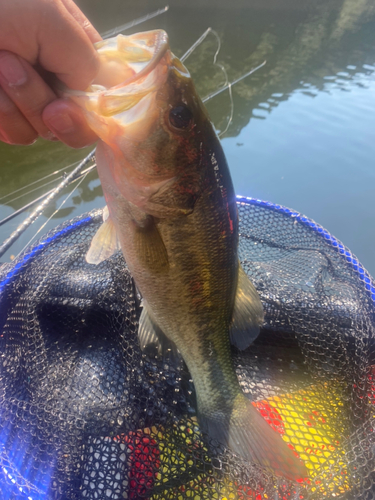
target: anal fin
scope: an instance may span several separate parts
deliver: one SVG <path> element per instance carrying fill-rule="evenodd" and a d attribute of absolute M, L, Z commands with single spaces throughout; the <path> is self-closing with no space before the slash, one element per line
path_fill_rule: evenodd
<path fill-rule="evenodd" d="M 138 336 L 141 350 L 147 353 L 155 353 L 156 356 L 172 366 L 177 367 L 181 364 L 182 357 L 181 357 L 177 348 L 173 342 L 167 337 L 148 311 L 146 302 L 144 303 L 142 312 L 140 317 L 139 324 Z"/>
<path fill-rule="evenodd" d="M 108 209 L 106 206 L 103 211 L 103 223 L 99 228 L 93 238 L 89 249 L 86 255 L 86 261 L 90 264 L 98 264 L 109 258 L 115 253 L 121 249 L 115 226 L 109 215 Z"/>
<path fill-rule="evenodd" d="M 240 264 L 239 264 L 237 288 L 231 325 L 230 326 L 230 342 L 240 350 L 246 349 L 257 337 L 259 333 L 261 324 L 263 323 L 263 308 L 258 293 Z"/>

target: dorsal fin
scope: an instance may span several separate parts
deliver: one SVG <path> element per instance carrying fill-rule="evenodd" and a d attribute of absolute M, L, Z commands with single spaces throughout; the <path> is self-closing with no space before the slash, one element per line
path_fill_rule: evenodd
<path fill-rule="evenodd" d="M 259 333 L 263 320 L 263 308 L 258 293 L 240 264 L 239 264 L 237 288 L 231 325 L 230 328 L 230 340 L 232 344 L 241 350 L 245 349 L 255 340 Z"/>
<path fill-rule="evenodd" d="M 93 238 L 89 249 L 86 255 L 86 261 L 91 264 L 98 264 L 112 256 L 115 253 L 121 249 L 114 224 L 109 214 L 107 206 L 103 209 L 103 223 L 99 228 Z"/>

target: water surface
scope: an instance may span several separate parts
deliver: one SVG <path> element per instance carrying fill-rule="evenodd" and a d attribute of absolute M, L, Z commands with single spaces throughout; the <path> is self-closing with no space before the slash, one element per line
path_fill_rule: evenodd
<path fill-rule="evenodd" d="M 266 59 L 266 66 L 233 87 L 234 107 L 233 119 L 222 140 L 237 193 L 279 203 L 299 211 L 321 224 L 351 249 L 371 273 L 375 275 L 374 245 L 375 187 L 375 5 L 372 0 L 326 0 L 322 1 L 268 0 L 197 0 L 191 1 L 173 0 L 167 13 L 132 29 L 128 33 L 161 27 L 169 33 L 172 50 L 180 57 L 210 25 L 220 36 L 222 46 L 219 60 L 226 68 L 230 81 L 235 79 Z M 36 188 L 37 184 L 5 198 L 9 193 L 57 170 L 71 171 L 69 165 L 81 158 L 90 150 L 74 151 L 62 145 L 39 141 L 31 147 L 17 147 L 0 144 L 0 220 L 54 185 L 57 181 L 26 195 L 26 191 Z M 162 1 L 80 0 L 78 4 L 101 32 L 136 18 L 165 5 Z M 202 98 L 224 83 L 223 73 L 211 63 L 217 46 L 212 35 L 186 60 Z M 105 204 L 96 172 L 87 176 L 64 206 L 43 229 L 40 234 L 67 218 Z M 208 102 L 207 107 L 219 132 L 225 130 L 231 110 L 227 91 Z M 66 197 L 64 193 L 3 257 L 3 261 L 18 253 Z M 0 227 L 0 240 L 4 240 L 26 216 L 27 212 Z"/>

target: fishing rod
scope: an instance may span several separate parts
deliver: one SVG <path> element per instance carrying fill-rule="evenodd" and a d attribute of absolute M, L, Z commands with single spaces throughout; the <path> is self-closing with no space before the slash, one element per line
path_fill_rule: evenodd
<path fill-rule="evenodd" d="M 206 102 L 212 98 L 215 97 L 227 89 L 231 87 L 241 81 L 245 78 L 249 76 L 259 69 L 263 67 L 266 63 L 267 62 L 266 60 L 257 66 L 253 68 L 248 72 L 231 82 L 227 84 L 208 95 L 203 98 L 202 99 L 202 103 Z"/>
<path fill-rule="evenodd" d="M 67 185 L 74 180 L 81 174 L 83 169 L 94 157 L 95 153 L 95 148 L 78 165 L 51 193 L 47 196 L 41 204 L 37 206 L 35 210 L 30 214 L 4 242 L 0 247 L 0 258 L 5 253 L 28 227 L 40 216 L 51 201 L 54 200 Z"/>
<path fill-rule="evenodd" d="M 167 4 L 166 6 L 153 12 L 141 17 L 112 29 L 100 34 L 104 40 L 105 39 L 112 37 L 137 25 L 149 20 L 166 12 L 169 10 L 169 6 Z"/>
<path fill-rule="evenodd" d="M 42 188 L 46 188 L 48 186 L 52 184 L 56 185 L 56 181 L 58 181 L 61 179 L 65 179 L 66 175 L 66 171 L 65 174 L 61 175 L 60 176 L 45 183 L 28 191 L 17 196 L 11 199 L 6 201 L 6 205 L 10 205 L 21 198 L 25 199 L 26 198 L 30 195 L 36 191 L 40 191 Z"/>
<path fill-rule="evenodd" d="M 32 186 L 41 182 L 46 179 L 56 175 L 62 172 L 66 173 L 66 170 L 78 164 L 78 161 L 75 162 L 49 174 L 15 190 L 0 197 L 0 201 L 2 201 L 7 198 L 16 194 Z M 46 186 L 49 182 L 53 182 L 57 180 L 55 179 L 52 181 L 48 181 L 48 183 L 41 185 L 43 186 L 39 186 L 35 189 L 39 189 Z M 20 196 L 25 196 L 32 192 L 34 190 L 31 190 Z M 13 200 L 5 202 L 9 204 L 17 198 L 13 198 Z M 61 176 L 57 178 L 61 178 L 63 176 Z"/>
<path fill-rule="evenodd" d="M 0 227 L 6 223 L 14 218 L 38 202 L 44 199 L 56 189 L 54 188 L 43 194 L 37 198 L 31 201 L 17 210 L 0 221 Z M 74 182 L 93 170 L 97 166 L 95 164 L 80 172 L 76 177 L 71 179 L 69 183 L 70 184 Z"/>

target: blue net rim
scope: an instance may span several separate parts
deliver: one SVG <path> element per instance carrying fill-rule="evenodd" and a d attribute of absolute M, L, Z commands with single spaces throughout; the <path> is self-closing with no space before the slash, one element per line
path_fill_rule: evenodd
<path fill-rule="evenodd" d="M 341 241 L 336 238 L 320 225 L 311 219 L 296 211 L 278 204 L 253 198 L 237 195 L 237 203 L 240 204 L 253 205 L 271 210 L 284 215 L 293 219 L 309 229 L 325 240 L 326 243 L 337 252 L 350 268 L 357 274 L 359 279 L 370 296 L 375 308 L 375 282 L 371 276 L 357 258 Z"/>

